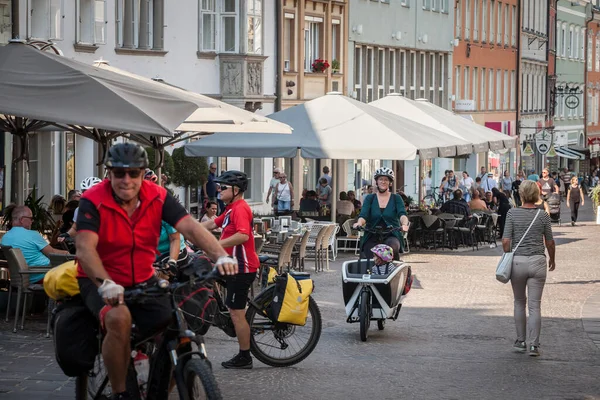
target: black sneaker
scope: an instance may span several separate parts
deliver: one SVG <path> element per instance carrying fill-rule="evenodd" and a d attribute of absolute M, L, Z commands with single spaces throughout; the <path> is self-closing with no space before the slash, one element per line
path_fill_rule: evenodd
<path fill-rule="evenodd" d="M 529 348 L 529 355 L 533 357 L 539 357 L 541 354 L 541 352 L 538 346 L 531 345 Z"/>
<path fill-rule="evenodd" d="M 513 346 L 513 347 L 517 353 L 518 352 L 523 353 L 527 351 L 527 346 L 525 342 L 526 341 L 522 341 L 516 340 Z"/>
<path fill-rule="evenodd" d="M 242 354 L 238 354 L 231 359 L 221 363 L 222 367 L 228 369 L 253 369 L 253 362 L 252 357 L 247 357 L 240 355 Z"/>
<path fill-rule="evenodd" d="M 111 400 L 128 400 L 132 399 L 128 392 L 120 392 L 122 393 L 113 394 L 111 398 Z"/>

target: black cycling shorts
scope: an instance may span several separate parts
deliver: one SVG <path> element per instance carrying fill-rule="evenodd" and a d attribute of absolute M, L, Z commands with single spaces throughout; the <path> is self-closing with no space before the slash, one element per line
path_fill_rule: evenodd
<path fill-rule="evenodd" d="M 242 310 L 246 308 L 247 301 L 249 290 L 256 277 L 256 272 L 252 273 L 244 273 L 226 277 L 225 280 L 227 290 L 227 294 L 225 304 L 229 309 Z"/>
<path fill-rule="evenodd" d="M 127 301 L 126 302 L 132 317 L 132 321 L 143 337 L 147 337 L 165 327 L 172 320 L 172 312 L 170 300 L 167 295 L 156 297 L 144 297 L 143 303 Z M 102 310 L 106 305 L 98 292 L 97 287 L 89 278 L 78 278 L 80 293 L 86 306 L 100 322 L 100 314 Z M 154 284 L 158 279 L 154 277 L 146 282 L 150 285 Z"/>

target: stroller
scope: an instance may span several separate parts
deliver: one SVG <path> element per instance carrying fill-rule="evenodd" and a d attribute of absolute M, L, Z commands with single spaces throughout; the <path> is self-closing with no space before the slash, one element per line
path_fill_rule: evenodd
<path fill-rule="evenodd" d="M 561 198 L 560 194 L 553 193 L 548 196 L 547 202 L 549 207 L 550 212 L 550 216 L 551 222 L 558 223 L 559 226 L 561 226 L 560 212 L 561 202 Z"/>

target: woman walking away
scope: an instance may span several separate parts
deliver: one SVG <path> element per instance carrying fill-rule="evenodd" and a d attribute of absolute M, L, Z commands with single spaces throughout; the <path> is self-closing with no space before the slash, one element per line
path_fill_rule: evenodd
<path fill-rule="evenodd" d="M 578 215 L 578 210 L 580 205 L 583 206 L 584 204 L 584 193 L 580 185 L 579 185 L 577 177 L 572 177 L 570 187 L 567 193 L 567 200 L 566 204 L 571 210 L 571 225 L 574 226 L 577 221 Z"/>
<path fill-rule="evenodd" d="M 552 233 L 550 218 L 546 213 L 538 209 L 535 204 L 539 200 L 540 192 L 535 182 L 528 180 L 521 184 L 519 190 L 523 205 L 519 208 L 509 210 L 506 221 L 502 243 L 504 252 L 509 252 L 519 244 L 514 254 L 511 276 L 511 281 L 514 297 L 514 316 L 517 334 L 517 338 L 513 346 L 517 352 L 527 352 L 526 340 L 529 340 L 529 356 L 540 356 L 541 307 L 541 299 L 546 277 L 546 260 L 544 242 L 549 255 L 548 270 L 555 271 L 555 244 Z M 527 321 L 525 307 L 528 301 L 529 321 Z"/>

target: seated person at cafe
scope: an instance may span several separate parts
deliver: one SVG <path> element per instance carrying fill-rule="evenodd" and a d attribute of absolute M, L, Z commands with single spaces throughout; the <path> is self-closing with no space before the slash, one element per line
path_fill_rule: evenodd
<path fill-rule="evenodd" d="M 496 211 L 497 209 L 497 205 L 494 201 L 493 194 L 491 191 L 487 191 L 485 195 L 485 200 L 484 200 L 486 204 L 488 209 L 491 211 Z"/>
<path fill-rule="evenodd" d="M 300 202 L 300 212 L 318 212 L 320 207 L 317 198 L 317 193 L 313 190 L 309 190 L 306 194 L 306 198 L 302 198 Z"/>
<path fill-rule="evenodd" d="M 481 199 L 479 190 L 474 190 L 472 194 L 472 198 L 470 202 L 469 203 L 469 208 L 473 211 L 487 211 L 488 209 L 486 203 Z"/>
<path fill-rule="evenodd" d="M 350 201 L 346 192 L 342 191 L 343 192 L 340 192 L 339 202 L 337 204 L 337 214 L 339 215 L 350 216 L 354 213 L 355 209 L 353 203 Z"/>
<path fill-rule="evenodd" d="M 354 191 L 348 191 L 347 196 L 348 194 L 348 200 L 352 202 L 354 206 L 355 211 L 359 211 L 360 210 L 362 206 L 361 202 L 357 199 Z"/>
<path fill-rule="evenodd" d="M 206 212 L 203 217 L 202 217 L 200 222 L 205 222 L 210 220 L 214 220 L 217 218 L 217 214 L 218 208 L 217 203 L 213 201 L 209 201 L 207 204 L 206 208 Z M 217 233 L 221 232 L 221 228 L 218 227 L 214 229 L 211 231 Z"/>
<path fill-rule="evenodd" d="M 32 210 L 25 206 L 16 206 L 12 212 L 12 227 L 1 239 L 0 244 L 4 246 L 10 246 L 21 250 L 28 266 L 33 267 L 46 267 L 50 268 L 50 261 L 47 256 L 50 254 L 69 254 L 69 251 L 55 249 L 43 238 L 39 232 L 31 229 L 33 218 Z M 30 274 L 30 283 L 37 283 L 43 280 L 45 274 Z"/>
<path fill-rule="evenodd" d="M 440 209 L 441 213 L 447 213 L 459 215 L 463 215 L 466 218 L 470 216 L 471 212 L 468 205 L 462 198 L 463 194 L 461 189 L 454 190 L 454 195 L 453 199 L 448 201 L 444 203 Z"/>

